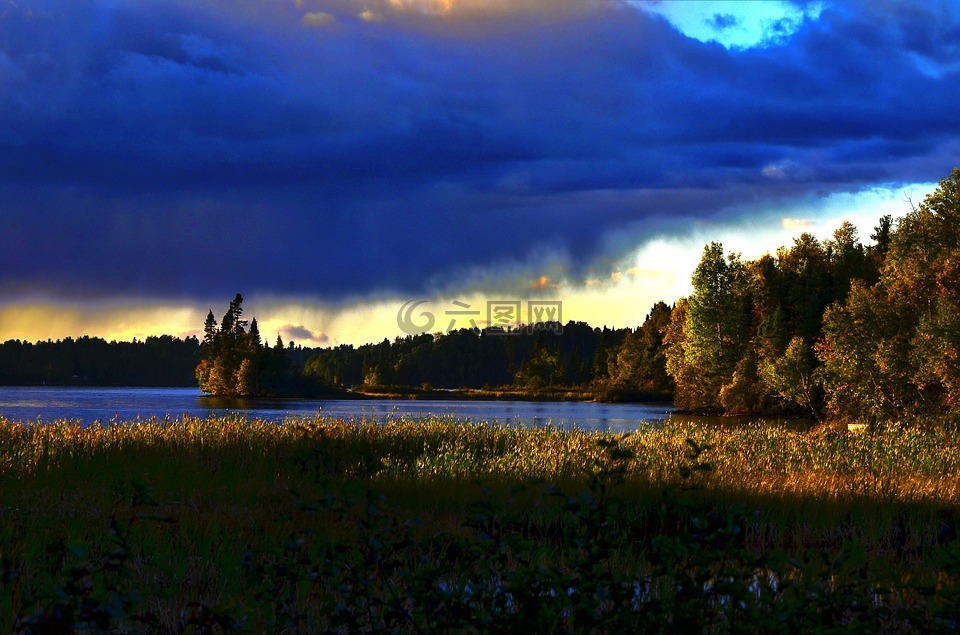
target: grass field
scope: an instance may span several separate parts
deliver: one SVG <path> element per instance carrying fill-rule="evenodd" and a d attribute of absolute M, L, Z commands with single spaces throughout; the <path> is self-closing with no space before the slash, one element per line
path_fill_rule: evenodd
<path fill-rule="evenodd" d="M 367 421 L 291 420 L 282 424 L 237 418 L 138 421 L 97 425 L 0 423 L 0 631 L 299 632 L 405 631 L 642 632 L 923 632 L 955 630 L 960 624 L 960 542 L 956 538 L 960 503 L 960 442 L 955 430 L 936 426 L 890 427 L 854 433 L 827 427 L 801 431 L 773 426 L 714 427 L 674 423 L 624 436 L 544 429 L 530 430 L 436 419 Z"/>

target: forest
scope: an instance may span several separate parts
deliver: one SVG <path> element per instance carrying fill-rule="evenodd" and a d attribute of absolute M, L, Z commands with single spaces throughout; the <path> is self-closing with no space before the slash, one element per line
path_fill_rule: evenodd
<path fill-rule="evenodd" d="M 132 341 L 107 341 L 101 338 L 87 336 L 35 342 L 9 340 L 0 344 L 0 386 L 27 386 L 160 387 L 188 387 L 197 385 L 196 369 L 201 359 L 201 342 L 195 337 L 179 338 L 168 335 L 160 335 Z M 285 356 L 298 375 L 307 359 L 315 352 L 311 349 L 290 343 L 283 348 Z"/>
<path fill-rule="evenodd" d="M 661 330 L 668 322 L 671 308 L 659 302 L 640 329 L 594 328 L 582 322 L 546 323 L 543 328 L 505 334 L 497 329 L 463 329 L 447 333 L 410 336 L 354 348 L 348 345 L 319 350 L 307 363 L 303 372 L 333 386 L 400 386 L 447 389 L 480 389 L 509 388 L 534 392 L 556 387 L 575 387 L 606 390 L 621 387 L 624 395 L 669 398 L 672 388 L 662 359 Z"/>
<path fill-rule="evenodd" d="M 34 343 L 18 340 L 8 340 L 0 345 L 0 385 L 101 386 L 135 386 L 166 387 L 195 385 L 194 370 L 199 360 L 200 342 L 194 337 L 182 339 L 164 335 L 131 342 L 108 341 L 94 337 L 67 338 L 55 341 L 42 341 Z"/>
<path fill-rule="evenodd" d="M 960 403 L 960 214 L 960 170 L 956 169 L 927 198 L 895 223 L 889 216 L 882 217 L 871 236 L 873 243 L 864 247 L 851 223 L 843 223 L 826 242 L 805 233 L 775 254 L 745 263 L 716 243 L 708 245 L 693 276 L 694 294 L 677 302 L 663 338 L 667 371 L 676 383 L 675 404 L 682 410 L 752 413 L 785 410 L 843 421 L 872 422 L 955 417 Z"/>

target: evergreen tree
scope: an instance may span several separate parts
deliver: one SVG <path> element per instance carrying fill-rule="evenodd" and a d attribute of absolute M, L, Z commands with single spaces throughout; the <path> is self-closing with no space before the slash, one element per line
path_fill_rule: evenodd
<path fill-rule="evenodd" d="M 640 328 L 626 334 L 616 354 L 609 358 L 608 373 L 608 388 L 614 395 L 623 396 L 646 393 L 670 393 L 673 389 L 673 382 L 667 372 L 664 337 L 671 320 L 672 309 L 662 301 L 654 305 Z"/>
<path fill-rule="evenodd" d="M 249 334 L 250 348 L 255 351 L 259 351 L 263 346 L 256 317 L 251 320 Z"/>
<path fill-rule="evenodd" d="M 260 369 L 263 355 L 258 328 L 255 318 L 249 335 L 245 330 L 247 322 L 243 318 L 242 296 L 238 293 L 231 302 L 217 329 L 212 310 L 208 313 L 204 326 L 204 344 L 201 348 L 201 360 L 196 369 L 196 375 L 201 391 L 217 396 L 253 396 L 261 393 Z"/>
<path fill-rule="evenodd" d="M 217 335 L 217 323 L 212 310 L 209 310 L 204 326 L 204 334 L 203 345 L 210 347 L 214 346 Z"/>

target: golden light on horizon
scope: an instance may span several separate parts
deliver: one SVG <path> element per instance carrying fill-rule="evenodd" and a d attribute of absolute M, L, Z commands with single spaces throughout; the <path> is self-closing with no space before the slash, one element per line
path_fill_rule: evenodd
<path fill-rule="evenodd" d="M 334 23 L 336 20 L 335 16 L 329 13 L 317 11 L 318 12 L 309 12 L 304 14 L 301 19 L 302 24 L 309 27 L 323 27 Z"/>
<path fill-rule="evenodd" d="M 504 15 L 537 12 L 541 14 L 553 14 L 596 10 L 600 5 L 574 0 L 387 0 L 383 5 L 386 10 L 398 13 L 408 13 L 415 12 L 419 14 L 449 17 L 458 16 Z M 370 2 L 363 2 L 364 12 L 370 11 Z"/>
<path fill-rule="evenodd" d="M 155 305 L 83 304 L 58 304 L 51 302 L 24 303 L 0 306 L 0 341 L 19 340 L 32 342 L 89 336 L 102 338 L 108 341 L 123 341 L 142 340 L 150 336 L 169 335 L 184 338 L 201 333 L 204 312 L 197 308 L 188 306 Z"/>

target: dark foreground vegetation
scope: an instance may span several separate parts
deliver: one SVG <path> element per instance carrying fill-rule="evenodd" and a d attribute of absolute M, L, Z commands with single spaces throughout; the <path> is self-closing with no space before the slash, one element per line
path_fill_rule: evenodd
<path fill-rule="evenodd" d="M 905 428 L 890 426 L 853 434 L 824 426 L 804 433 L 774 426 L 727 428 L 672 424 L 627 436 L 519 429 L 439 420 L 266 422 L 231 418 L 127 422 L 110 425 L 0 423 L 0 632 L 587 632 L 949 632 L 960 626 L 960 544 L 956 532 L 960 505 L 960 435 L 945 425 Z"/>

